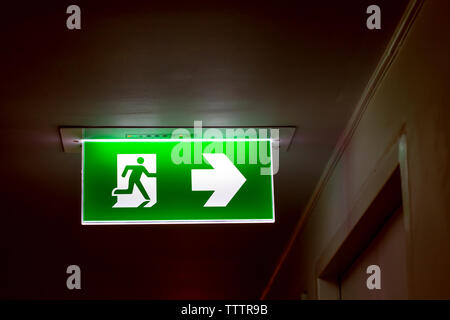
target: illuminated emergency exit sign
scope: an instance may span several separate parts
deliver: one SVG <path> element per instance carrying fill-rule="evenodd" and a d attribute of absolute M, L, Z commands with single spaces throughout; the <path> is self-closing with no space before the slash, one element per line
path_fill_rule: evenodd
<path fill-rule="evenodd" d="M 157 224 L 180 223 L 258 223 L 275 221 L 273 185 L 273 172 L 272 141 L 268 139 L 87 139 L 82 142 L 82 224 Z"/>

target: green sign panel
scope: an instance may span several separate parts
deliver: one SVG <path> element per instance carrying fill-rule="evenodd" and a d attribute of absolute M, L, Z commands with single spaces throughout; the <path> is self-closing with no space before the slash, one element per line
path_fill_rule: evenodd
<path fill-rule="evenodd" d="M 272 144 L 270 139 L 231 139 L 209 140 L 205 139 L 101 140 L 87 139 L 82 142 L 82 224 L 115 224 L 190 223 L 244 223 L 275 222 L 274 208 L 272 157 Z"/>

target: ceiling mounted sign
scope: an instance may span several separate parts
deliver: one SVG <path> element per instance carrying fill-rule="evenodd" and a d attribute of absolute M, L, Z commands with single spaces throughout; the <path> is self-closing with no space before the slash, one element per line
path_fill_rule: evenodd
<path fill-rule="evenodd" d="M 82 144 L 82 224 L 158 224 L 181 223 L 268 223 L 275 222 L 273 184 L 273 172 L 272 139 L 168 139 L 83 139 Z"/>

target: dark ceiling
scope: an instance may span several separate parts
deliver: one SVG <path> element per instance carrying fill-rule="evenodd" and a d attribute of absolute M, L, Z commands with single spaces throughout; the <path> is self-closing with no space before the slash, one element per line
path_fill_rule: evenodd
<path fill-rule="evenodd" d="M 147 2 L 145 1 L 33 1 L 2 5 L 2 118 L 2 164 L 3 170 L 1 244 L 4 260 L 2 264 L 0 297 L 16 298 L 221 299 L 255 299 L 259 298 L 295 225 L 323 169 L 398 21 L 407 1 L 225 1 Z M 280 171 L 275 177 L 276 224 L 213 225 L 80 226 L 80 155 L 62 152 L 57 126 L 192 126 L 195 120 L 202 120 L 205 126 L 297 126 L 290 150 L 280 155 Z M 366 7 L 376 3 L 382 8 L 382 30 L 371 31 L 365 27 Z M 79 32 L 66 30 L 66 9 L 71 3 L 81 6 L 82 28 Z M 78 264 L 82 271 L 82 290 L 66 290 L 66 266 Z"/>

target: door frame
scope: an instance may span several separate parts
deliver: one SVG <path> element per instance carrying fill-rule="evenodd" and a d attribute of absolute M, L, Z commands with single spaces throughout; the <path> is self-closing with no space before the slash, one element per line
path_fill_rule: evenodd
<path fill-rule="evenodd" d="M 342 222 L 337 231 L 328 243 L 316 263 L 315 268 L 316 290 L 318 299 L 340 299 L 340 291 L 339 276 L 348 265 L 349 261 L 353 261 L 357 256 L 357 249 L 349 248 L 349 246 L 355 247 L 368 245 L 366 243 L 355 243 L 352 241 L 351 245 L 347 242 L 353 231 L 357 230 L 365 220 L 374 219 L 367 216 L 371 214 L 369 209 L 374 202 L 376 198 L 383 190 L 394 173 L 398 170 L 400 175 L 401 199 L 403 207 L 403 222 L 405 230 L 406 241 L 407 273 L 408 291 L 407 296 L 410 297 L 412 292 L 411 269 L 412 264 L 410 200 L 407 149 L 407 136 L 403 129 L 400 134 L 388 148 L 364 183 L 357 196 L 352 208 L 348 214 L 346 219 Z M 382 216 L 380 220 L 376 220 L 377 225 L 372 226 L 373 230 L 378 229 L 385 220 Z M 350 258 L 348 252 L 352 252 Z"/>

